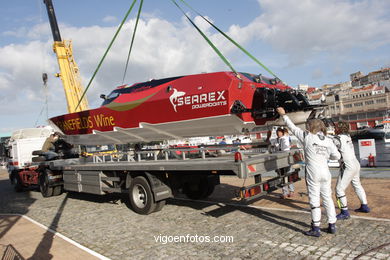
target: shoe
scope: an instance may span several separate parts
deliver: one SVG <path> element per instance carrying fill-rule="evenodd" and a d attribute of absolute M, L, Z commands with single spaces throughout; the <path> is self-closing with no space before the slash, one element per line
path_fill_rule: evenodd
<path fill-rule="evenodd" d="M 348 210 L 345 210 L 341 209 L 341 213 L 340 213 L 335 217 L 339 220 L 345 220 L 350 218 L 350 215 Z"/>
<path fill-rule="evenodd" d="M 310 230 L 303 233 L 308 236 L 320 237 L 321 233 L 320 231 L 320 227 L 319 227 L 312 225 Z"/>
<path fill-rule="evenodd" d="M 336 227 L 335 223 L 329 223 L 328 227 L 327 232 L 331 234 L 335 234 L 336 232 Z"/>
<path fill-rule="evenodd" d="M 361 207 L 355 210 L 355 212 L 359 212 L 368 213 L 370 212 L 370 209 L 367 204 L 361 204 Z"/>

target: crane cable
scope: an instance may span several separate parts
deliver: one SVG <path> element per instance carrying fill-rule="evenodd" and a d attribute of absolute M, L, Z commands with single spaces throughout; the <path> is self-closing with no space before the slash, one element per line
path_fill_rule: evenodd
<path fill-rule="evenodd" d="M 134 42 L 136 31 L 137 29 L 140 16 L 143 4 L 143 0 L 141 0 L 137 15 L 136 22 L 134 28 L 134 29 L 128 54 L 125 68 L 122 81 L 122 85 L 124 83 L 125 77 L 127 73 L 128 65 L 130 57 L 130 56 Z"/>
<path fill-rule="evenodd" d="M 184 11 L 177 3 L 175 0 L 171 0 L 181 11 L 183 14 L 202 36 L 213 49 L 217 54 L 230 69 L 236 74 L 238 73 L 236 71 L 231 64 L 226 58 L 211 41 L 189 17 Z"/>
<path fill-rule="evenodd" d="M 47 75 L 48 74 L 44 73 L 42 75 L 43 83 L 44 81 L 43 90 L 45 97 L 45 102 L 35 122 L 34 126 L 36 127 L 38 126 L 38 122 L 44 111 L 46 108 L 46 120 L 48 120 L 48 90 L 47 79 Z"/>
<path fill-rule="evenodd" d="M 280 80 L 280 78 L 246 50 L 206 18 L 198 12 L 187 3 L 183 0 L 179 0 L 183 3 L 208 23 L 226 38 L 247 55 L 263 68 L 270 73 L 276 78 Z M 80 104 L 91 84 L 102 64 L 105 58 L 112 46 L 123 25 L 127 19 L 135 4 L 138 0 L 134 0 L 122 21 L 110 43 L 102 58 L 101 59 L 88 84 L 77 104 L 76 109 L 78 108 Z M 175 0 L 171 0 L 178 8 L 188 20 L 196 29 L 222 60 L 235 74 L 238 74 L 231 64 L 228 60 L 211 41 L 191 19 L 178 4 Z M 139 19 L 143 4 L 143 0 L 141 0 L 133 33 L 131 43 L 128 54 L 124 73 L 122 81 L 123 84 L 127 72 L 128 64 L 134 41 Z"/>
<path fill-rule="evenodd" d="M 89 82 L 81 97 L 80 98 L 76 107 L 76 111 L 79 106 L 86 93 L 90 86 L 97 73 L 101 66 L 107 54 L 111 48 L 113 44 L 123 25 L 127 19 L 135 4 L 137 0 L 133 0 L 133 2 L 130 7 L 126 14 L 117 30 L 112 39 L 109 45 L 100 61 Z"/>
<path fill-rule="evenodd" d="M 180 1 L 186 5 L 189 8 L 203 19 L 208 23 L 216 30 L 220 33 L 226 38 L 243 52 L 249 57 L 262 67 L 268 72 L 276 78 L 280 80 L 281 79 L 268 68 L 251 54 L 239 44 L 221 30 L 216 26 L 209 20 L 204 16 L 197 11 L 192 7 L 184 0 L 178 0 Z M 174 1 L 176 0 L 172 0 Z"/>
<path fill-rule="evenodd" d="M 43 121 L 49 120 L 48 119 L 48 109 L 49 111 L 48 102 L 48 98 L 49 96 L 48 87 L 45 81 L 42 92 L 43 91 L 44 98 L 44 102 L 43 106 L 40 111 L 35 122 L 34 127 L 38 126 L 39 119 L 40 120 L 43 113 L 45 110 L 45 116 Z M 42 72 L 42 76 L 44 74 L 44 70 L 46 63 L 46 56 L 44 52 L 45 48 L 44 47 L 44 42 L 42 34 L 39 34 L 39 40 L 41 55 L 40 61 L 41 61 L 40 67 Z M 43 12 L 41 2 L 40 0 L 37 0 L 37 4 L 39 11 L 39 24 L 43 24 Z M 46 79 L 47 81 L 47 77 L 46 75 Z"/>

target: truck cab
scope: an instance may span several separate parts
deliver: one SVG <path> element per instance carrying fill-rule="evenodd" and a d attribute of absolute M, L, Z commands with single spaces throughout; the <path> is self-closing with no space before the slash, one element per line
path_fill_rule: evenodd
<path fill-rule="evenodd" d="M 7 169 L 11 183 L 16 191 L 22 191 L 24 187 L 31 185 L 38 185 L 38 177 L 39 173 L 36 171 L 37 167 L 33 162 L 33 151 L 41 149 L 45 141 L 54 130 L 50 127 L 45 127 L 43 128 L 32 128 L 20 129 L 12 133 L 12 135 L 8 143 L 9 154 L 8 165 Z"/>

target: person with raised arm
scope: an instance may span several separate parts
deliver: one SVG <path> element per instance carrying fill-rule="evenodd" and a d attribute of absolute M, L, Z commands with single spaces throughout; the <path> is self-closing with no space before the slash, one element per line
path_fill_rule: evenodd
<path fill-rule="evenodd" d="M 302 144 L 305 155 L 306 168 L 305 169 L 305 176 L 311 210 L 311 215 L 312 221 L 310 230 L 305 232 L 306 235 L 318 237 L 321 235 L 320 228 L 321 214 L 320 203 L 322 198 L 324 208 L 325 208 L 328 220 L 328 233 L 334 234 L 336 231 L 336 226 L 335 224 L 337 220 L 334 203 L 332 199 L 331 178 L 331 174 L 328 167 L 328 159 L 339 160 L 341 156 L 337 148 L 331 139 L 326 136 L 326 129 L 324 123 L 318 119 L 311 119 L 306 122 L 306 131 L 302 130 L 293 123 L 286 114 L 285 109 L 279 106 L 276 110 L 283 119 L 287 126 Z"/>

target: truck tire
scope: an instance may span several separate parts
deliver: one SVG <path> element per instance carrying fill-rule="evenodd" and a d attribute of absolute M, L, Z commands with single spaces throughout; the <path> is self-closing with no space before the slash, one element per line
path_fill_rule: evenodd
<path fill-rule="evenodd" d="M 206 198 L 210 196 L 213 192 L 216 185 L 214 183 L 210 183 L 209 181 L 207 188 L 207 191 L 204 198 Z"/>
<path fill-rule="evenodd" d="M 190 182 L 185 183 L 185 184 L 183 188 L 183 193 L 190 199 L 197 200 L 202 199 L 207 197 L 207 194 L 209 189 L 207 181 L 208 180 L 202 179 L 197 183 L 188 183 Z"/>
<path fill-rule="evenodd" d="M 166 202 L 166 200 L 161 200 L 163 201 L 158 201 L 156 204 L 156 206 L 154 212 L 156 212 L 161 211 L 164 206 L 165 206 Z"/>
<path fill-rule="evenodd" d="M 147 215 L 153 212 L 156 208 L 156 204 L 154 200 L 150 185 L 146 179 L 142 176 L 137 176 L 139 177 L 134 178 L 131 183 L 129 189 L 129 197 L 132 208 L 136 213 L 143 215 Z"/>
<path fill-rule="evenodd" d="M 40 175 L 39 180 L 39 184 L 41 193 L 43 197 L 49 197 L 53 196 L 53 187 L 49 187 L 49 181 L 47 171 L 45 171 Z"/>
<path fill-rule="evenodd" d="M 62 185 L 58 185 L 58 186 L 53 187 L 53 196 L 58 196 L 62 194 L 63 192 L 63 187 Z"/>
<path fill-rule="evenodd" d="M 15 172 L 11 174 L 11 184 L 12 184 L 15 191 L 16 192 L 22 192 L 23 190 L 23 186 L 19 175 L 18 172 Z"/>

